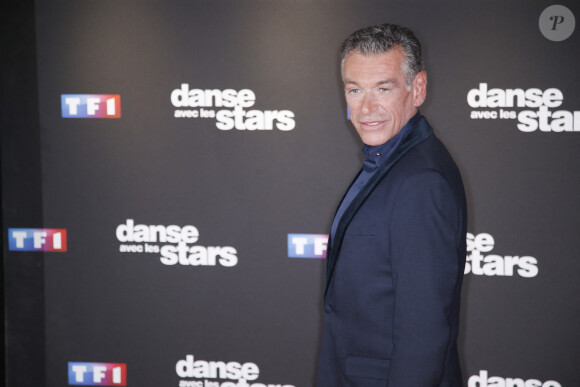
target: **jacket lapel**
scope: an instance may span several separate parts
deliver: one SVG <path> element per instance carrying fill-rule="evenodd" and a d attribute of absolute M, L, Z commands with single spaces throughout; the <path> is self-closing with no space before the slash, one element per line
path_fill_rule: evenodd
<path fill-rule="evenodd" d="M 350 204 L 339 221 L 333 240 L 329 240 L 327 254 L 326 282 L 325 295 L 328 290 L 334 271 L 337 259 L 346 230 L 352 219 L 366 199 L 381 180 L 385 177 L 388 172 L 404 154 L 429 137 L 433 134 L 433 130 L 425 118 L 421 117 L 415 128 L 413 128 L 407 136 L 401 143 L 380 166 Z"/>

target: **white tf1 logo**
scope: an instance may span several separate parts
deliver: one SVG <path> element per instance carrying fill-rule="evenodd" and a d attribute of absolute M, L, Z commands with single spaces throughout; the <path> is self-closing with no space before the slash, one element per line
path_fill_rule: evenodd
<path fill-rule="evenodd" d="M 506 378 L 495 376 L 488 377 L 488 370 L 480 370 L 479 375 L 474 375 L 469 378 L 468 383 L 468 387 L 562 387 L 560 383 L 552 380 L 542 382 L 536 379 L 532 379 L 524 380 L 520 378 Z"/>
<path fill-rule="evenodd" d="M 491 276 L 512 276 L 516 273 L 522 277 L 527 278 L 537 277 L 539 271 L 538 266 L 538 260 L 533 256 L 501 255 L 494 254 L 482 255 L 491 251 L 495 248 L 495 241 L 492 235 L 486 233 L 482 233 L 475 235 L 468 232 L 466 238 L 467 246 L 466 264 L 464 274 L 469 274 Z"/>
<path fill-rule="evenodd" d="M 509 89 L 494 88 L 488 89 L 488 83 L 481 82 L 478 89 L 474 88 L 467 93 L 467 101 L 470 107 L 478 109 L 471 111 L 470 118 L 478 120 L 482 119 L 489 120 L 507 120 L 518 119 L 517 127 L 520 131 L 528 133 L 538 130 L 542 132 L 580 132 L 580 111 L 552 110 L 562 105 L 564 100 L 563 92 L 556 88 L 549 88 L 544 90 L 537 88 L 529 88 L 524 90 L 523 88 Z M 530 108 L 526 110 L 517 111 L 522 108 Z"/>
<path fill-rule="evenodd" d="M 215 119 L 217 128 L 221 130 L 229 130 L 233 129 L 253 131 L 267 131 L 275 128 L 284 131 L 289 131 L 295 128 L 294 112 L 286 109 L 280 110 L 245 110 L 254 106 L 256 102 L 256 96 L 253 90 L 247 89 L 236 90 L 232 89 L 190 89 L 189 84 L 183 83 L 180 88 L 173 90 L 170 97 L 172 105 L 178 109 L 174 111 L 174 118 L 198 118 Z"/>

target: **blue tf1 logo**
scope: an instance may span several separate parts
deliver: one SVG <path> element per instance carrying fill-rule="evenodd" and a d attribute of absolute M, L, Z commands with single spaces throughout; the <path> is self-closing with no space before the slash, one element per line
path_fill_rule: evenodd
<path fill-rule="evenodd" d="M 68 362 L 68 377 L 69 385 L 80 385 L 103 386 L 127 386 L 127 377 L 126 364 L 122 363 L 108 363 Z"/>
<path fill-rule="evenodd" d="M 293 258 L 325 258 L 327 249 L 328 239 L 328 234 L 288 234 L 288 257 Z"/>
<path fill-rule="evenodd" d="M 9 228 L 8 233 L 9 251 L 32 251 L 55 252 L 67 252 L 67 229 L 43 229 L 21 228 Z"/>
<path fill-rule="evenodd" d="M 121 106 L 120 95 L 98 94 L 63 94 L 61 97 L 61 110 L 63 118 L 112 118 L 116 119 L 121 118 Z"/>

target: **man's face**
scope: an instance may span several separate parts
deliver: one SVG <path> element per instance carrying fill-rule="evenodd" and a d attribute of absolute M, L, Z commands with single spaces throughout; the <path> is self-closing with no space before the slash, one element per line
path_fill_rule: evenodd
<path fill-rule="evenodd" d="M 349 109 L 351 121 L 364 144 L 372 146 L 383 144 L 395 136 L 415 113 L 426 97 L 426 75 L 423 71 L 418 73 L 413 81 L 411 89 L 407 90 L 405 77 L 402 70 L 403 56 L 401 49 L 395 48 L 385 53 L 366 56 L 356 51 L 349 53 L 344 62 L 343 73 L 346 101 Z"/>

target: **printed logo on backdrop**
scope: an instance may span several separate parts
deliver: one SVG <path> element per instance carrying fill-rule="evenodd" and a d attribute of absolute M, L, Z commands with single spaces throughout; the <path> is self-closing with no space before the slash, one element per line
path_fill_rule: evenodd
<path fill-rule="evenodd" d="M 474 375 L 469 378 L 467 387 L 506 387 L 510 386 L 527 387 L 562 387 L 561 384 L 555 381 L 551 380 L 543 382 L 536 379 L 531 379 L 525 380 L 521 378 L 505 378 L 497 376 L 488 377 L 488 370 L 480 370 L 479 375 Z"/>
<path fill-rule="evenodd" d="M 287 238 L 288 250 L 288 257 L 293 258 L 325 258 L 326 256 L 328 239 L 328 234 L 288 234 Z"/>
<path fill-rule="evenodd" d="M 69 385 L 111 386 L 127 386 L 127 375 L 126 364 L 122 363 L 104 363 L 82 362 L 68 362 L 68 379 Z"/>
<path fill-rule="evenodd" d="M 545 132 L 575 132 L 580 133 L 580 111 L 554 110 L 562 105 L 564 98 L 562 91 L 556 88 L 550 88 L 543 90 L 536 88 L 523 89 L 519 88 L 511 89 L 489 88 L 487 83 L 480 83 L 478 88 L 471 89 L 467 95 L 467 102 L 469 106 L 476 109 L 470 112 L 470 118 L 474 120 L 517 120 L 515 127 L 521 131 L 527 133 L 536 131 Z"/>
<path fill-rule="evenodd" d="M 196 244 L 201 236 L 197 227 L 190 225 L 181 226 L 175 225 L 155 225 L 135 224 L 134 219 L 127 219 L 125 223 L 118 225 L 116 229 L 116 237 L 120 243 L 119 251 L 123 253 L 149 254 L 157 256 L 162 264 L 167 265 L 202 266 L 217 266 L 232 267 L 238 264 L 237 250 L 231 246 L 205 246 Z"/>
<path fill-rule="evenodd" d="M 63 94 L 61 97 L 61 110 L 63 118 L 107 118 L 116 119 L 121 118 L 121 108 L 120 95 L 82 94 Z"/>
<path fill-rule="evenodd" d="M 295 128 L 294 112 L 287 110 L 245 110 L 256 104 L 256 96 L 253 90 L 247 89 L 236 90 L 230 89 L 221 90 L 217 89 L 190 89 L 189 84 L 183 83 L 181 87 L 172 91 L 170 98 L 172 105 L 177 108 L 174 112 L 174 118 L 210 119 L 214 120 L 217 128 L 224 131 L 233 129 L 254 131 L 256 130 L 265 131 L 276 129 L 283 131 L 289 131 Z"/>
<path fill-rule="evenodd" d="M 487 233 L 480 233 L 476 235 L 467 232 L 467 256 L 465 270 L 465 274 L 471 273 L 475 275 L 494 276 L 511 276 L 518 275 L 525 278 L 531 278 L 537 276 L 539 271 L 537 258 L 530 256 L 503 255 L 491 254 L 485 255 L 482 253 L 489 253 L 494 249 L 495 243 L 493 236 Z"/>
<path fill-rule="evenodd" d="M 564 6 L 560 5 L 553 5 L 546 8 L 541 14 L 539 18 L 539 28 L 544 37 L 552 41 L 556 41 L 557 42 L 565 40 L 571 36 L 575 28 L 575 18 L 571 10 Z"/>
<path fill-rule="evenodd" d="M 180 378 L 184 378 L 179 383 L 179 387 L 294 387 L 294 385 L 274 383 L 256 382 L 260 374 L 260 370 L 257 364 L 250 362 L 242 363 L 234 361 L 227 362 L 221 361 L 215 361 L 195 360 L 193 355 L 187 354 L 186 358 L 178 361 L 175 368 L 177 374 Z"/>
<path fill-rule="evenodd" d="M 67 252 L 67 229 L 21 228 L 9 228 L 8 233 L 9 251 L 16 251 L 61 252 Z"/>
<path fill-rule="evenodd" d="M 465 274 L 481 275 L 488 276 L 511 276 L 518 275 L 525 278 L 531 278 L 538 275 L 538 262 L 536 258 L 531 256 L 515 256 L 510 255 L 502 256 L 495 254 L 484 255 L 483 253 L 488 253 L 492 251 L 495 245 L 495 241 L 492 235 L 486 233 L 482 233 L 475 235 L 471 233 L 467 233 L 466 241 L 467 245 L 467 254 L 466 259 Z M 288 257 L 293 258 L 325 258 L 328 241 L 328 234 L 288 234 L 287 240 L 288 250 Z"/>

